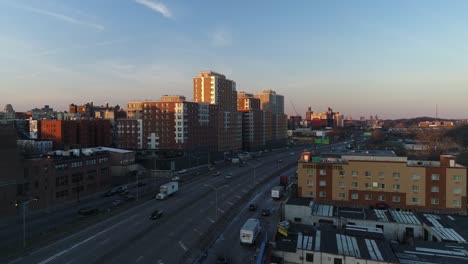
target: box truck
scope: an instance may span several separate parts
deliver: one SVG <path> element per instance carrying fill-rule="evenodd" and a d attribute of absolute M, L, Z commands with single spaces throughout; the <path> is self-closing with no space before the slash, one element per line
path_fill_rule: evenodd
<path fill-rule="evenodd" d="M 261 228 L 260 220 L 256 218 L 251 218 L 246 221 L 240 230 L 240 244 L 251 245 L 255 244 L 255 242 L 259 234 L 260 234 Z"/>

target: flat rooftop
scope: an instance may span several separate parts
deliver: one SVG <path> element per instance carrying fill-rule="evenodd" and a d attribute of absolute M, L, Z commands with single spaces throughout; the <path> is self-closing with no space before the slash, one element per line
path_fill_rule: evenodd
<path fill-rule="evenodd" d="M 349 256 L 358 259 L 378 261 L 393 263 L 398 263 L 398 259 L 393 252 L 389 244 L 383 240 L 370 238 L 371 234 L 368 236 L 366 231 L 362 230 L 356 230 L 362 233 L 358 233 L 355 229 L 351 232 L 333 230 L 319 229 L 314 230 L 305 230 L 302 232 L 290 233 L 287 238 L 277 233 L 276 242 L 276 251 L 295 252 L 299 250 L 303 250 L 328 253 L 336 255 Z"/>
<path fill-rule="evenodd" d="M 468 244 L 459 244 L 440 242 L 414 241 L 414 245 L 392 243 L 392 247 L 400 263 L 405 264 L 464 264 L 468 263 Z"/>

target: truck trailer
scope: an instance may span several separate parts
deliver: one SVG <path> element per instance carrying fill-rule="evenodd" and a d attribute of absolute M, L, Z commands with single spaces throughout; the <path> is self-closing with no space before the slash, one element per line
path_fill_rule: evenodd
<path fill-rule="evenodd" d="M 156 195 L 156 199 L 161 200 L 163 200 L 167 198 L 174 193 L 178 191 L 178 182 L 172 181 L 173 182 L 169 182 L 160 186 L 160 192 Z"/>
<path fill-rule="evenodd" d="M 240 230 L 240 244 L 251 245 L 255 244 L 257 238 L 260 233 L 261 229 L 261 227 L 260 220 L 256 218 L 251 218 L 246 221 Z"/>

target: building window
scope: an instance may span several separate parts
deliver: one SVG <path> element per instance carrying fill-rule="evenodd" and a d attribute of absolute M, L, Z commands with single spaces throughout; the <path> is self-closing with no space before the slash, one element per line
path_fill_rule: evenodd
<path fill-rule="evenodd" d="M 364 197 L 365 200 L 372 200 L 372 194 L 365 194 Z"/>
<path fill-rule="evenodd" d="M 431 188 L 431 192 L 436 193 L 440 192 L 439 191 L 439 186 L 432 186 Z"/>
<path fill-rule="evenodd" d="M 383 172 L 379 172 L 379 178 L 385 178 L 385 173 Z"/>
<path fill-rule="evenodd" d="M 319 193 L 319 197 L 326 197 L 326 192 L 324 191 L 320 191 Z"/>
<path fill-rule="evenodd" d="M 370 183 L 365 183 L 364 186 L 365 184 L 365 188 L 368 188 L 366 189 L 372 188 L 372 184 Z"/>
<path fill-rule="evenodd" d="M 313 186 L 313 180 L 307 180 L 307 186 Z"/>
<path fill-rule="evenodd" d="M 343 264 L 342 259 L 338 258 L 334 258 L 334 263 L 332 264 L 342 264 L 342 262 Z M 359 264 L 359 262 L 356 263 Z"/>
<path fill-rule="evenodd" d="M 352 193 L 351 195 L 351 199 L 354 200 L 355 200 L 359 199 L 359 195 L 356 193 Z"/>
<path fill-rule="evenodd" d="M 338 192 L 338 197 L 342 199 L 345 199 L 346 197 L 345 193 L 341 192 L 339 194 Z"/>
<path fill-rule="evenodd" d="M 380 189 L 385 189 L 385 184 L 381 183 L 383 184 L 380 184 Z"/>
<path fill-rule="evenodd" d="M 459 175 L 454 175 L 453 178 L 454 181 L 461 181 L 462 179 L 463 178 Z"/>
<path fill-rule="evenodd" d="M 352 176 L 356 177 L 357 175 L 358 177 L 358 172 L 356 171 L 352 171 Z"/>
<path fill-rule="evenodd" d="M 439 180 L 440 178 L 440 174 L 432 174 L 431 177 L 431 179 L 435 181 L 435 180 Z"/>
<path fill-rule="evenodd" d="M 414 192 L 418 192 L 419 190 L 419 185 L 412 185 L 412 191 Z"/>
<path fill-rule="evenodd" d="M 320 171 L 319 169 L 319 174 L 322 175 L 326 175 L 326 170 L 322 169 Z"/>
<path fill-rule="evenodd" d="M 339 173 L 340 176 L 345 176 L 345 171 L 344 170 L 340 170 Z"/>
<path fill-rule="evenodd" d="M 395 179 L 399 179 L 400 177 L 400 173 L 396 173 L 395 171 L 392 175 L 393 178 Z"/>
<path fill-rule="evenodd" d="M 419 180 L 420 178 L 421 177 L 417 174 L 412 174 L 411 178 L 414 180 Z"/>
<path fill-rule="evenodd" d="M 310 253 L 306 253 L 306 261 L 309 262 L 313 263 L 314 261 L 314 254 Z"/>
<path fill-rule="evenodd" d="M 395 202 L 400 202 L 400 196 L 392 196 L 392 201 Z"/>
<path fill-rule="evenodd" d="M 339 183 L 339 187 L 345 187 L 345 182 L 341 181 Z"/>
<path fill-rule="evenodd" d="M 461 194 L 462 192 L 461 188 L 455 188 L 453 191 L 454 194 Z"/>
<path fill-rule="evenodd" d="M 296 222 L 300 222 L 303 220 L 300 218 L 295 217 L 294 220 Z"/>
<path fill-rule="evenodd" d="M 415 197 L 412 197 L 412 201 L 411 199 L 412 203 L 419 203 L 419 198 Z"/>
<path fill-rule="evenodd" d="M 431 198 L 431 204 L 434 205 L 438 205 L 439 203 L 439 199 L 433 198 Z"/>
<path fill-rule="evenodd" d="M 358 182 L 352 182 L 351 185 L 352 188 L 358 188 Z"/>
<path fill-rule="evenodd" d="M 326 186 L 326 181 L 319 181 L 319 186 L 323 186 L 321 187 Z"/>
<path fill-rule="evenodd" d="M 381 201 L 385 201 L 385 195 L 379 195 L 378 200 Z"/>
<path fill-rule="evenodd" d="M 372 175 L 373 174 L 369 171 L 365 171 L 365 176 L 367 177 L 371 177 Z"/>
<path fill-rule="evenodd" d="M 461 201 L 459 200 L 453 200 L 452 205 L 455 207 L 461 207 Z"/>
<path fill-rule="evenodd" d="M 393 184 L 393 190 L 399 190 L 400 189 L 400 185 L 398 184 Z"/>
<path fill-rule="evenodd" d="M 313 169 L 307 169 L 307 174 L 309 175 L 313 175 Z"/>
<path fill-rule="evenodd" d="M 312 197 L 313 196 L 313 192 L 311 191 L 310 191 L 305 194 L 309 197 Z"/>

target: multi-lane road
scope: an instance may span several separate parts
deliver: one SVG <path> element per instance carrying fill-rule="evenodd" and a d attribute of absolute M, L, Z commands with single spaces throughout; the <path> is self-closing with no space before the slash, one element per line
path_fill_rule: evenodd
<path fill-rule="evenodd" d="M 260 159 L 251 161 L 244 167 L 232 166 L 222 169 L 220 176 L 205 175 L 186 183 L 182 182 L 178 193 L 164 201 L 150 200 L 56 242 L 45 246 L 21 258 L 14 260 L 10 263 L 61 263 L 65 264 L 80 263 L 182 263 L 182 256 L 193 247 L 199 244 L 202 237 L 217 220 L 217 213 L 220 218 L 238 203 L 255 186 L 253 169 L 255 165 L 255 181 L 259 182 L 283 166 L 297 162 L 300 149 L 290 149 L 270 153 Z M 150 220 L 149 216 L 156 209 L 163 210 L 163 216 L 157 220 Z M 215 187 L 226 186 L 218 191 L 218 208 L 215 207 L 216 193 L 208 185 Z M 233 174 L 232 178 L 227 180 L 224 176 L 229 172 Z M 265 192 L 270 186 L 259 189 L 260 193 Z M 278 159 L 282 159 L 282 166 L 277 163 Z M 244 209 L 239 217 L 243 218 Z M 228 230 L 234 226 L 228 225 Z"/>

